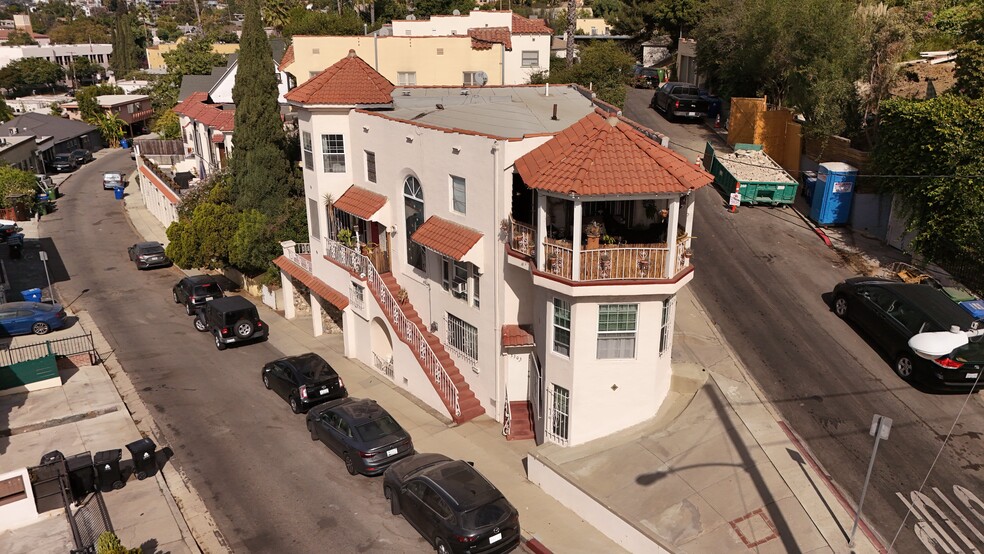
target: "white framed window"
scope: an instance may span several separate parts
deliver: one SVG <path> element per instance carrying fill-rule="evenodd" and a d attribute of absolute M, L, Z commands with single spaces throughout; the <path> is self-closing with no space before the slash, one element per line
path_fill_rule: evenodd
<path fill-rule="evenodd" d="M 345 173 L 344 135 L 336 134 L 329 134 L 327 135 L 322 135 L 322 147 L 324 172 L 329 173 Z"/>
<path fill-rule="evenodd" d="M 311 233 L 313 238 L 320 238 L 320 217 L 317 200 L 310 198 L 308 199 L 309 211 L 308 215 L 310 224 Z"/>
<path fill-rule="evenodd" d="M 129 114 L 133 114 L 135 110 L 135 105 L 133 104 L 128 104 L 127 106 L 128 112 Z"/>
<path fill-rule="evenodd" d="M 478 74 L 481 72 L 475 71 L 464 71 L 463 74 L 463 86 L 479 86 L 478 79 Z"/>
<path fill-rule="evenodd" d="M 302 143 L 305 169 L 314 170 L 312 135 L 308 132 L 302 132 Z"/>
<path fill-rule="evenodd" d="M 377 183 L 376 164 L 375 152 L 365 151 L 366 166 L 367 176 L 367 180 L 370 182 Z"/>
<path fill-rule="evenodd" d="M 412 86 L 416 85 L 416 72 L 398 72 L 398 86 Z"/>
<path fill-rule="evenodd" d="M 539 52 L 534 50 L 535 51 L 522 51 L 521 66 L 525 68 L 534 68 L 539 67 Z"/>
<path fill-rule="evenodd" d="M 662 314 L 660 334 L 659 352 L 661 356 L 668 351 L 670 344 L 670 336 L 672 309 L 673 305 L 675 302 L 675 296 L 672 296 L 664 301 L 662 308 Z"/>
<path fill-rule="evenodd" d="M 599 306 L 597 349 L 597 359 L 626 359 L 635 357 L 638 304 L 604 304 Z"/>
<path fill-rule="evenodd" d="M 364 295 L 365 287 L 350 280 L 349 297 L 351 302 L 354 307 L 359 310 L 363 310 L 365 306 L 365 293 Z"/>
<path fill-rule="evenodd" d="M 476 308 L 480 308 L 480 279 L 481 275 L 478 271 L 478 268 L 473 265 L 472 268 L 473 277 L 472 278 L 472 305 Z"/>
<path fill-rule="evenodd" d="M 550 383 L 547 390 L 547 399 L 548 403 L 547 418 L 545 429 L 545 433 L 548 439 L 555 443 L 562 445 L 566 445 L 569 441 L 570 419 L 570 391 L 553 383 Z"/>
<path fill-rule="evenodd" d="M 466 213 L 466 182 L 464 178 L 451 175 L 452 201 L 452 209 L 456 212 L 463 214 Z"/>
<path fill-rule="evenodd" d="M 453 350 L 459 354 L 475 362 L 478 361 L 478 329 L 450 313 L 447 313 L 447 339 L 446 344 Z"/>
<path fill-rule="evenodd" d="M 571 307 L 569 302 L 555 297 L 553 301 L 553 351 L 564 356 L 570 356 Z"/>
<path fill-rule="evenodd" d="M 469 264 L 464 262 L 460 262 L 444 257 L 442 260 L 442 285 L 444 289 L 449 291 L 457 298 L 467 299 L 467 285 L 469 277 Z"/>

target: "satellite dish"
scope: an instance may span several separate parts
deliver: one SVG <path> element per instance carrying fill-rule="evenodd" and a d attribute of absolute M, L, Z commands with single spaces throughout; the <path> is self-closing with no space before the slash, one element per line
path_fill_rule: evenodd
<path fill-rule="evenodd" d="M 456 16 L 460 16 L 460 10 L 456 9 L 454 11 L 453 9 L 452 15 Z"/>
<path fill-rule="evenodd" d="M 488 76 L 486 72 L 480 71 L 475 74 L 474 79 L 476 85 L 480 86 L 484 86 L 488 81 Z"/>
<path fill-rule="evenodd" d="M 410 14 L 406 16 L 406 19 L 412 21 L 416 19 L 416 17 L 412 14 Z"/>

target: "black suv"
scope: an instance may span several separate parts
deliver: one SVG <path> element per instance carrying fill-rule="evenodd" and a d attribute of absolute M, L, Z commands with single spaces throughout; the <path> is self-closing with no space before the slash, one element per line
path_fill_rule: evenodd
<path fill-rule="evenodd" d="M 199 276 L 190 276 L 182 279 L 172 288 L 172 295 L 175 303 L 179 303 L 184 304 L 187 315 L 193 315 L 196 309 L 204 305 L 208 301 L 225 296 L 221 288 L 214 277 L 206 275 Z"/>
<path fill-rule="evenodd" d="M 244 298 L 237 296 L 230 296 L 209 301 L 197 309 L 194 321 L 195 328 L 201 332 L 209 332 L 213 334 L 217 349 L 224 350 L 228 344 L 268 338 L 267 324 L 260 320 L 255 306 Z"/>

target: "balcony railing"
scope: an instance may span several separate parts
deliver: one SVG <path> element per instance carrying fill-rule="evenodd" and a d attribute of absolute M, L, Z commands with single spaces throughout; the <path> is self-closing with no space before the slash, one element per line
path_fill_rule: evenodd
<path fill-rule="evenodd" d="M 310 244 L 306 243 L 296 243 L 293 249 L 285 249 L 284 252 L 285 256 L 293 263 L 299 266 L 309 273 L 312 273 L 312 268 L 310 256 Z"/>
<path fill-rule="evenodd" d="M 366 271 L 366 266 L 370 263 L 367 258 L 355 250 L 335 240 L 326 237 L 324 238 L 325 252 L 325 256 L 360 276 L 365 275 Z"/>
<path fill-rule="evenodd" d="M 514 220 L 510 217 L 510 235 L 512 248 L 516 251 L 531 257 L 535 256 L 536 238 L 536 230 L 531 226 Z"/>
<path fill-rule="evenodd" d="M 579 274 L 576 280 L 583 281 L 617 280 L 662 279 L 667 278 L 666 271 L 669 248 L 659 244 L 641 244 L 592 249 L 579 251 Z M 570 245 L 555 241 L 548 241 L 543 244 L 545 255 L 545 271 L 567 279 L 572 279 L 574 250 Z"/>
<path fill-rule="evenodd" d="M 392 356 L 390 356 L 386 359 L 380 358 L 379 355 L 373 352 L 373 357 L 374 367 L 381 372 L 391 378 L 394 376 L 394 369 Z"/>

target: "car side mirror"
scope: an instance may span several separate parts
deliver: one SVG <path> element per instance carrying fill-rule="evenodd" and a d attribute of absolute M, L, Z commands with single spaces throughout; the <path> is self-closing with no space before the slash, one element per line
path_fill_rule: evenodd
<path fill-rule="evenodd" d="M 466 462 L 469 466 L 474 467 L 474 462 L 472 461 L 466 461 Z"/>

